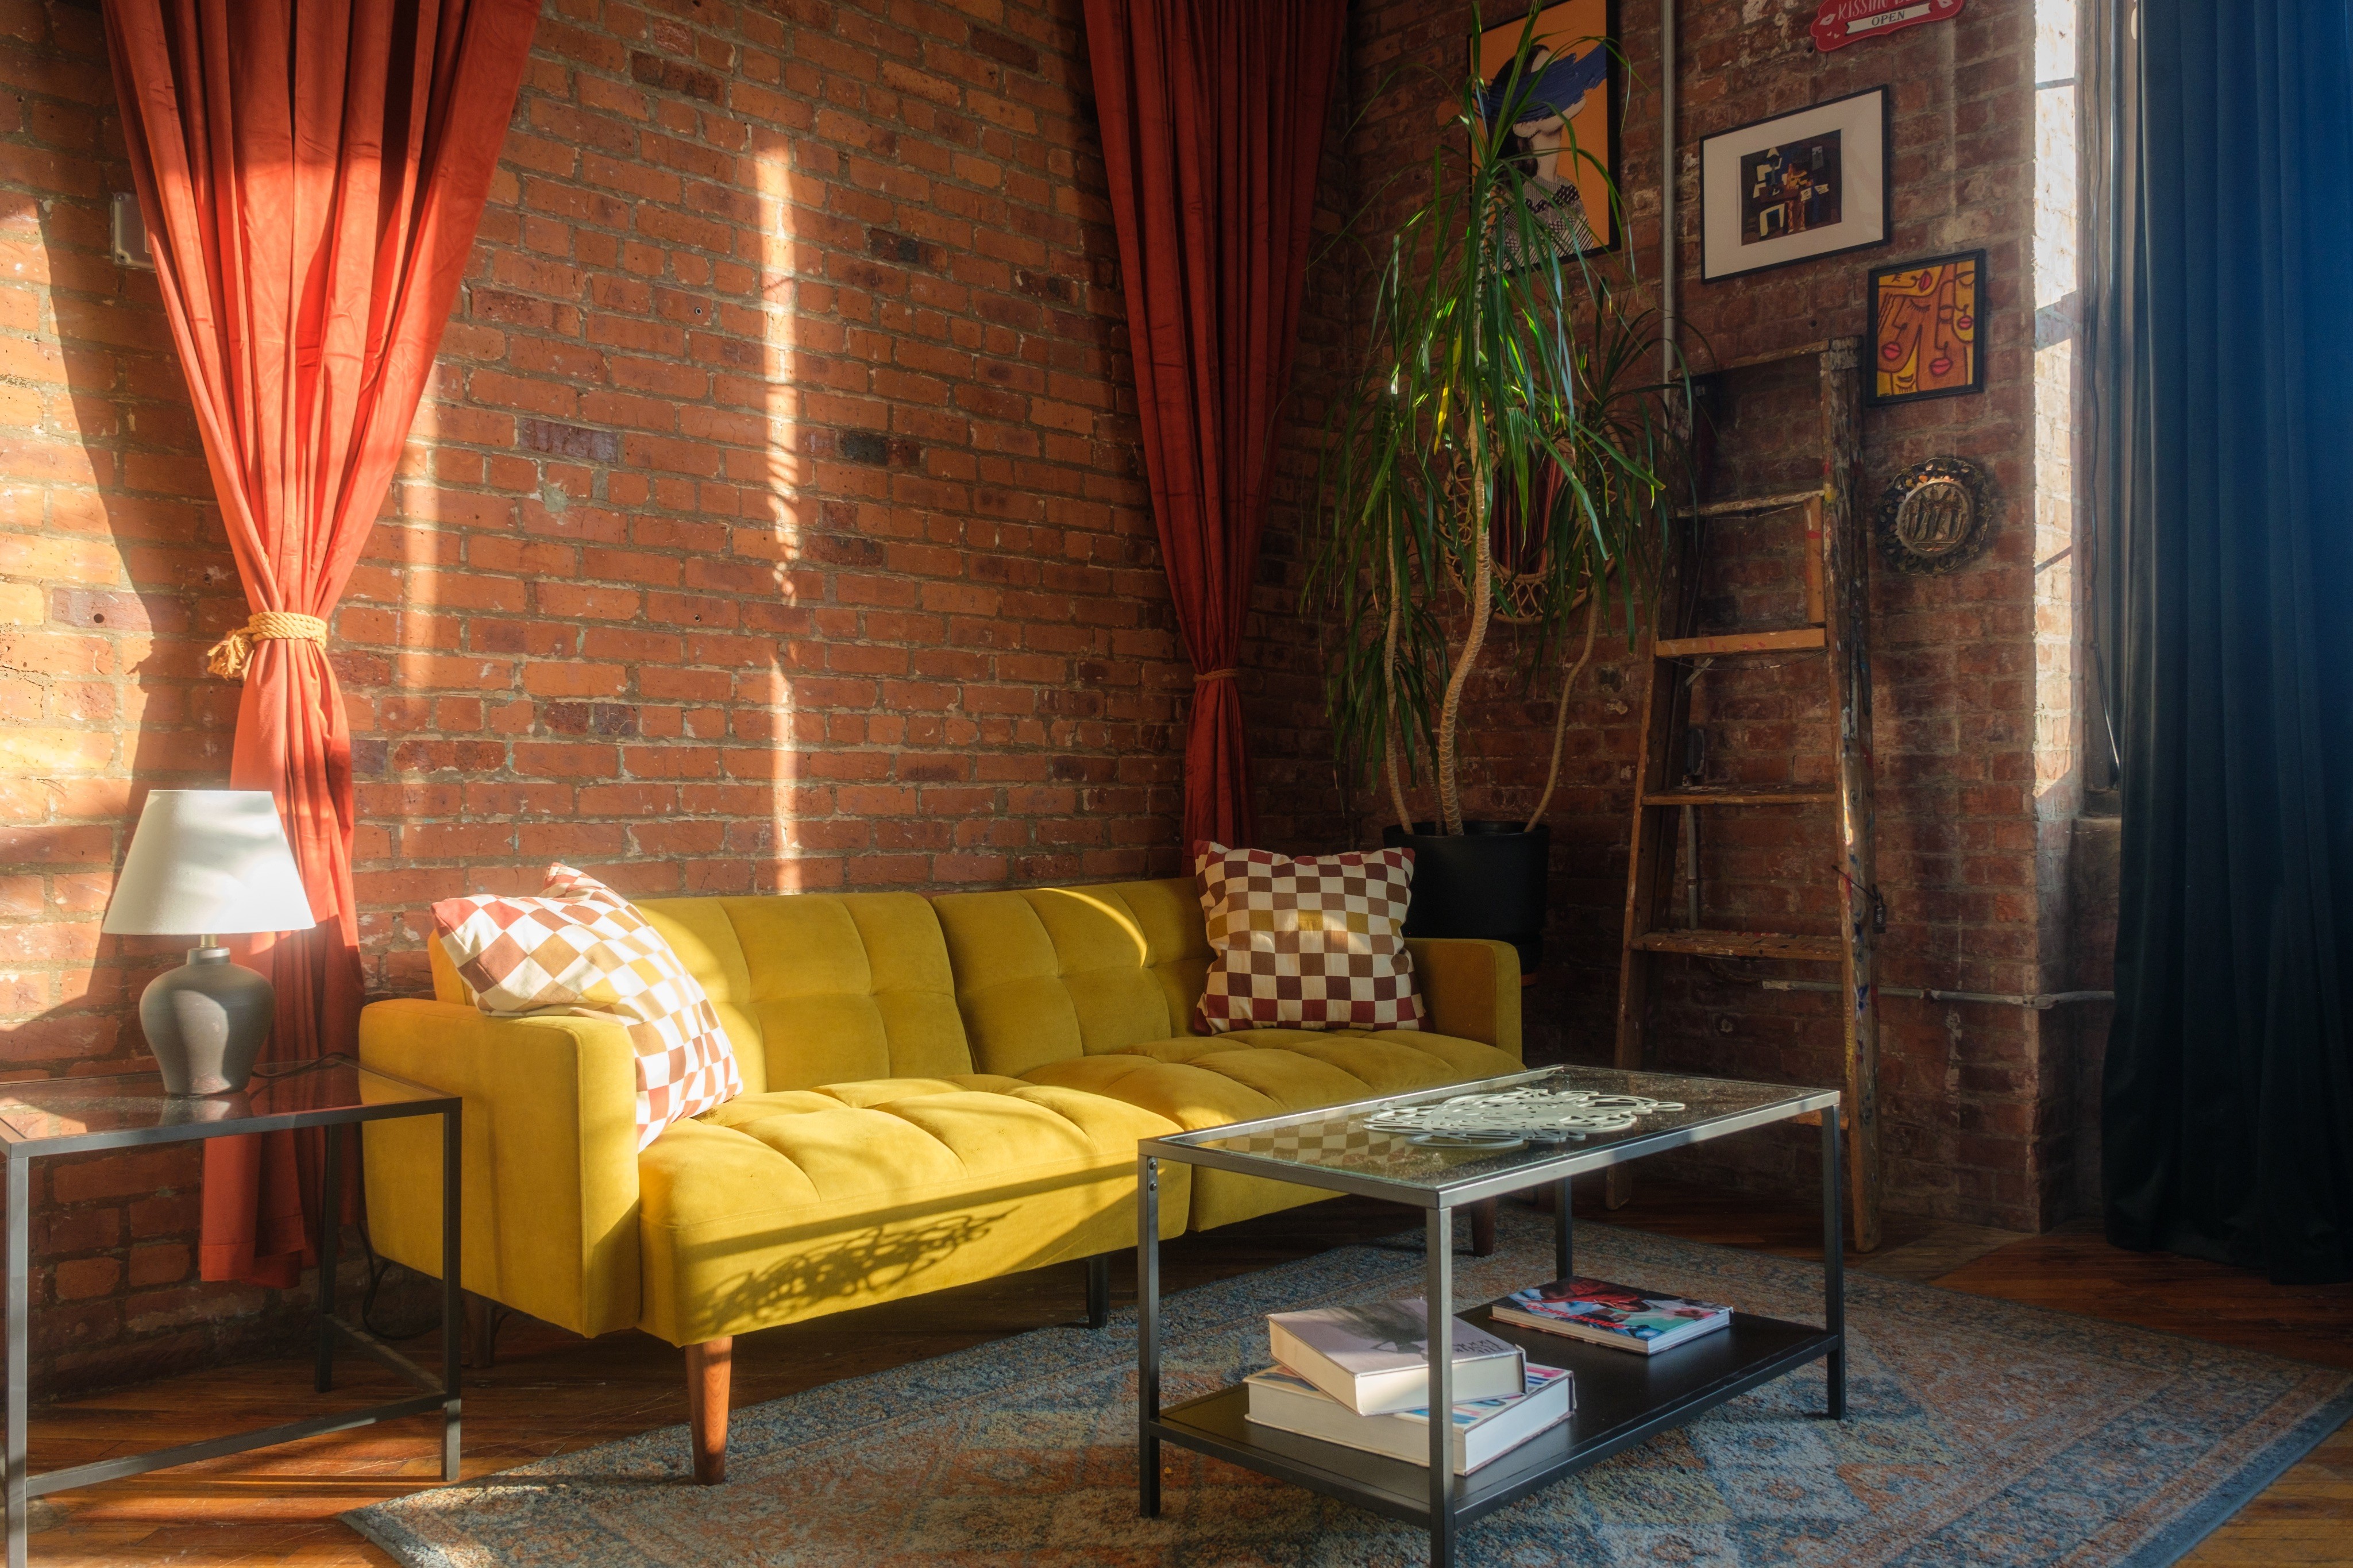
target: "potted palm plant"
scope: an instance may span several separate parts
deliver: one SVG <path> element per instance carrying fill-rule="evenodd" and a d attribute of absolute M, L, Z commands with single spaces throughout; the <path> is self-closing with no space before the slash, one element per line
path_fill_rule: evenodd
<path fill-rule="evenodd" d="M 1689 381 L 1651 370 L 1666 359 L 1653 315 L 1627 308 L 1619 284 L 1585 255 L 1569 187 L 1581 169 L 1608 173 L 1569 131 L 1564 90 L 1586 90 L 1598 72 L 1570 70 L 1535 42 L 1534 7 L 1514 58 L 1490 79 L 1469 77 L 1459 90 L 1461 135 L 1431 154 L 1427 192 L 1402 220 L 1377 276 L 1366 358 L 1330 415 L 1304 600 L 1326 629 L 1326 705 L 1344 767 L 1377 784 L 1395 821 L 1384 836 L 1418 854 L 1409 933 L 1505 937 L 1520 946 L 1525 971 L 1539 957 L 1550 838 L 1544 818 L 1560 772 L 1569 687 L 1589 656 L 1607 599 L 1631 641 L 1654 593 L 1689 429 Z M 1542 795 L 1525 817 L 1486 821 L 1466 816 L 1462 797 L 1464 717 L 1473 673 L 1491 657 L 1514 670 L 1525 691 L 1556 688 L 1550 764 Z M 1427 779 L 1436 809 L 1417 818 L 1410 798 Z"/>

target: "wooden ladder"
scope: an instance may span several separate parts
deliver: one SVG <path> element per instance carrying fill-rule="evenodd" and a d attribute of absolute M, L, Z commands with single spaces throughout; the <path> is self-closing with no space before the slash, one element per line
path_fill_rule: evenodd
<path fill-rule="evenodd" d="M 1803 510 L 1809 542 L 1804 552 L 1807 625 L 1792 629 L 1694 637 L 1684 624 L 1652 640 L 1650 699 L 1644 710 L 1626 900 L 1615 1059 L 1621 1069 L 1651 1065 L 1647 1025 L 1652 971 L 1660 955 L 1836 963 L 1842 975 L 1844 1097 L 1854 1247 L 1869 1252 L 1881 1242 L 1876 1089 L 1877 1019 L 1873 984 L 1873 787 L 1869 750 L 1872 721 L 1864 533 L 1852 494 L 1859 458 L 1859 341 L 1850 336 L 1720 366 L 1726 372 L 1810 356 L 1819 358 L 1822 479 L 1820 489 L 1711 503 L 1682 515 L 1692 519 Z M 1674 814 L 1680 813 L 1694 857 L 1696 809 L 1825 805 L 1836 806 L 1841 851 L 1822 863 L 1841 882 L 1841 934 L 1820 936 L 1702 929 L 1695 900 L 1685 925 L 1669 921 L 1676 862 Z M 1821 651 L 1837 724 L 1835 787 L 1703 787 L 1685 784 L 1683 756 L 1691 687 L 1680 661 L 1795 651 Z M 1692 549 L 1680 546 L 1671 558 L 1662 605 L 1683 604 L 1683 574 L 1700 569 Z M 1630 1167 L 1619 1164 L 1609 1170 L 1609 1202 L 1615 1208 L 1631 1195 Z"/>

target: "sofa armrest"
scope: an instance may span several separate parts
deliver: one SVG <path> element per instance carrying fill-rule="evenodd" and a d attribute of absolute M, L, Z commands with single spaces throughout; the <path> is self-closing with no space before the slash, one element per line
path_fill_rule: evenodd
<path fill-rule="evenodd" d="M 494 1018 L 456 1003 L 403 999 L 373 1004 L 361 1016 L 360 1057 L 366 1068 L 462 1097 L 464 1142 L 462 1267 L 464 1289 L 588 1336 L 635 1324 L 639 1314 L 640 1273 L 634 1047 L 622 1025 L 608 1019 L 575 1017 Z M 372 1243 L 379 1254 L 438 1278 L 441 1271 L 441 1132 L 438 1117 L 370 1122 L 364 1134 L 366 1202 Z"/>
<path fill-rule="evenodd" d="M 1488 1044 L 1516 1057 L 1522 1057 L 1521 981 L 1517 951 L 1506 942 L 1480 939 L 1409 938 L 1407 942 L 1427 1011 L 1426 1026 L 1434 1032 Z"/>

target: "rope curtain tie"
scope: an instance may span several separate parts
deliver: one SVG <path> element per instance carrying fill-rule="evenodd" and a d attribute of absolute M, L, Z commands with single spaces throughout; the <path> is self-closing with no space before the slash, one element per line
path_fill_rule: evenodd
<path fill-rule="evenodd" d="M 1235 679 L 1239 674 L 1238 668 L 1229 667 L 1204 672 L 1197 672 L 1194 676 L 1194 683 L 1197 687 L 1219 680 Z"/>
<path fill-rule="evenodd" d="M 324 653 L 329 623 L 318 616 L 292 611 L 267 610 L 253 613 L 245 626 L 233 630 L 206 651 L 206 668 L 210 674 L 225 679 L 243 679 L 247 672 L 257 643 L 269 640 L 307 641 L 314 644 Z"/>

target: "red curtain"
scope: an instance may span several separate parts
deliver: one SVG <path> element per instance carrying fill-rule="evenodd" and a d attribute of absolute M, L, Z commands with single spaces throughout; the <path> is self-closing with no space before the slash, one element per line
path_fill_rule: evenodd
<path fill-rule="evenodd" d="M 1234 677 L 1259 552 L 1277 411 L 1293 359 L 1327 108 L 1345 38 L 1346 0 L 1085 0 L 1092 76 L 1118 239 L 1145 449 L 1157 528 L 1181 636 L 1197 675 L 1184 776 L 1183 840 L 1249 845 L 1254 831 L 1241 707 Z"/>
<path fill-rule="evenodd" d="M 244 668 L 230 784 L 275 795 L 319 924 L 312 931 L 258 941 L 249 961 L 274 982 L 278 1009 L 267 1059 L 300 1059 L 353 1048 L 363 986 L 352 871 L 353 801 L 348 722 L 323 635 L 301 636 L 302 617 L 330 618 L 387 489 L 459 284 L 526 64 L 539 0 L 105 0 L 108 43 L 130 156 L 171 329 L 185 371 L 230 545 L 251 611 L 293 613 L 260 625 Z M 202 1275 L 289 1287 L 313 1253 L 319 1141 L 283 1135 L 207 1143 Z"/>

